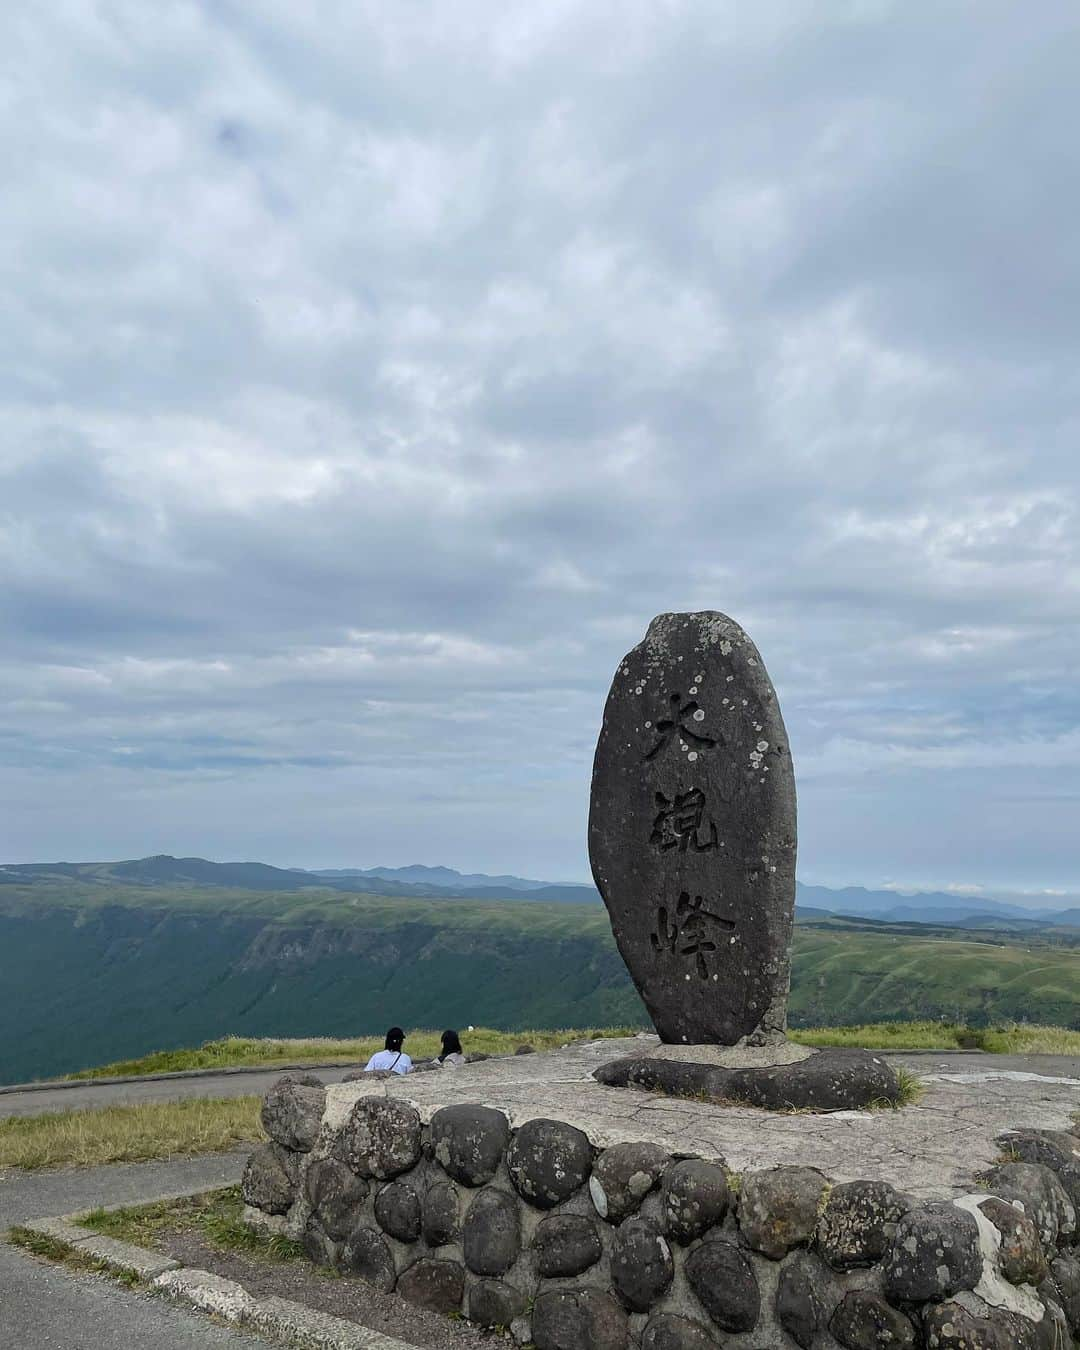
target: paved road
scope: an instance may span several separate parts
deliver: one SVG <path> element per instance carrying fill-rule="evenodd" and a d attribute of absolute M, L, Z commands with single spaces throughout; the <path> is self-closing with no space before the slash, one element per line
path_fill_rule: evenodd
<path fill-rule="evenodd" d="M 135 1103 L 170 1101 L 196 1097 L 228 1097 L 240 1095 L 262 1095 L 282 1074 L 281 1068 L 255 1073 L 224 1073 L 205 1076 L 133 1081 L 117 1084 L 84 1084 L 60 1090 L 34 1089 L 0 1094 L 0 1117 Z M 1056 1055 L 991 1055 L 974 1052 L 890 1052 L 885 1056 L 890 1062 L 905 1066 L 916 1074 L 1032 1073 L 1044 1076 L 1080 1079 L 1080 1056 Z M 339 1082 L 349 1067 L 315 1068 L 310 1069 L 326 1082 Z"/>
<path fill-rule="evenodd" d="M 1026 1073 L 1046 1077 L 1072 1078 L 1080 1081 L 1080 1055 L 995 1055 L 978 1052 L 891 1052 L 883 1056 L 892 1064 L 902 1066 L 917 1074 L 990 1074 L 994 1075 Z"/>
<path fill-rule="evenodd" d="M 28 1088 L 24 1091 L 0 1093 L 0 1117 L 137 1103 L 160 1102 L 200 1097 L 228 1097 L 244 1095 L 263 1095 L 282 1074 L 281 1068 L 264 1072 L 239 1074 L 229 1073 L 150 1080 L 131 1080 L 125 1083 L 97 1084 L 91 1082 L 61 1089 Z M 321 1069 L 317 1067 L 304 1072 L 316 1072 L 324 1082 L 338 1082 L 353 1066 Z"/>
<path fill-rule="evenodd" d="M 261 1337 L 219 1326 L 202 1315 L 154 1295 L 129 1290 L 106 1277 L 77 1273 L 34 1257 L 0 1240 L 0 1345 L 6 1350 L 254 1350 L 271 1345 Z M 122 1203 L 189 1187 L 229 1185 L 240 1178 L 245 1154 L 235 1153 L 201 1158 L 46 1173 L 0 1173 L 0 1232 L 19 1222 L 103 1204 Z"/>

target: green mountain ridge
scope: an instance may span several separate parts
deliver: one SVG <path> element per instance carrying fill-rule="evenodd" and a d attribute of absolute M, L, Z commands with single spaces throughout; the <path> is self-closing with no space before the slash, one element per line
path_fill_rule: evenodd
<path fill-rule="evenodd" d="M 291 891 L 145 881 L 137 872 L 120 881 L 99 873 L 55 869 L 0 886 L 0 978 L 8 1024 L 0 1043 L 0 1082 L 41 1077 L 228 1034 L 280 1036 L 354 1035 L 378 1032 L 393 1021 L 412 1026 L 487 1025 L 498 1027 L 641 1024 L 648 1021 L 615 947 L 603 907 L 525 899 L 388 896 L 317 886 Z M 853 918 L 812 910 L 800 913 L 793 954 L 792 1024 L 802 1025 L 941 1017 L 980 1025 L 1009 1018 L 1080 1027 L 1080 930 L 1049 927 L 1018 933 Z"/>

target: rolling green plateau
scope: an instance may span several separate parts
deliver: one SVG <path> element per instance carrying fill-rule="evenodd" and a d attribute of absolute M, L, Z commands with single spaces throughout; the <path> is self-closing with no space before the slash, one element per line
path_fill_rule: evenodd
<path fill-rule="evenodd" d="M 483 1025 L 495 1028 L 646 1025 L 646 1017 L 616 949 L 602 907 L 521 899 L 410 898 L 347 892 L 315 886 L 296 893 L 186 884 L 169 887 L 95 883 L 84 876 L 50 876 L 0 887 L 0 989 L 4 990 L 0 1083 L 39 1078 L 223 1036 L 353 1036 L 380 1032 L 390 1021 L 409 1026 Z M 942 1018 L 980 1027 L 1011 1019 L 1080 1028 L 1080 929 L 1049 927 L 1013 932 L 835 917 L 816 910 L 801 915 L 794 946 L 791 1022 L 795 1026 Z"/>

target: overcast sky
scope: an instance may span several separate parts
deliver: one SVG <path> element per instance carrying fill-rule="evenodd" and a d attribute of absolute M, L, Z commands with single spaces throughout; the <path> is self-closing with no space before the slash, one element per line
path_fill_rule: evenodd
<path fill-rule="evenodd" d="M 584 880 L 588 775 L 606 689 L 619 659 L 660 610 L 720 608 L 756 640 L 781 696 L 800 785 L 800 877 L 817 883 L 1032 890 L 1080 889 L 1080 694 L 1078 690 L 1080 353 L 1079 11 L 1074 3 L 683 3 L 679 0 L 492 0 L 488 3 L 57 0 L 4 13 L 0 511 L 0 860 L 85 860 L 172 853 L 316 866 L 428 863 Z"/>

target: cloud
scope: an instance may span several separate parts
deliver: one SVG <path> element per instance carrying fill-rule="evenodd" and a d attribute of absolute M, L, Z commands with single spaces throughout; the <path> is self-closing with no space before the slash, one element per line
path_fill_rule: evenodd
<path fill-rule="evenodd" d="M 620 656 L 662 609 L 721 608 L 747 625 L 780 690 L 799 773 L 803 869 L 818 880 L 1069 888 L 1078 862 L 1069 805 L 1080 791 L 1075 635 L 1080 603 L 1075 449 L 1079 273 L 1074 242 L 1075 16 L 1062 4 L 1023 18 L 1007 4 L 925 11 L 887 3 L 715 11 L 672 0 L 491 8 L 171 1 L 147 17 L 131 0 L 74 0 L 11 23 L 12 77 L 3 92 L 9 177 L 1 261 L 4 434 L 0 442 L 0 801 L 5 858 L 199 852 L 316 865 L 427 862 L 581 878 L 589 761 L 606 686 Z"/>

